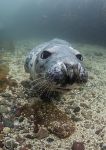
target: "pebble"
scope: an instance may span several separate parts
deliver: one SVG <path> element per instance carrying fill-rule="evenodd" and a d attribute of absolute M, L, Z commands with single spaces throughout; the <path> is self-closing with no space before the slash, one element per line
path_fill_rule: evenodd
<path fill-rule="evenodd" d="M 82 118 L 75 116 L 77 115 L 72 114 L 71 117 L 72 120 L 76 122 L 81 121 L 82 121 Z"/>
<path fill-rule="evenodd" d="M 5 127 L 13 128 L 14 126 L 14 122 L 13 122 L 11 118 L 11 120 L 7 118 L 3 118 L 3 123 Z"/>
<path fill-rule="evenodd" d="M 4 136 L 4 134 L 0 134 L 0 141 L 2 141 Z"/>
<path fill-rule="evenodd" d="M 92 118 L 92 111 L 90 111 L 82 110 L 81 113 L 84 118 L 88 120 Z"/>
<path fill-rule="evenodd" d="M 75 101 L 71 106 L 70 104 L 70 109 L 74 109 L 78 107 L 79 107 L 77 103 L 76 105 Z"/>
<path fill-rule="evenodd" d="M 0 125 L 0 132 L 3 131 L 4 126 L 1 122 Z"/>
<path fill-rule="evenodd" d="M 0 112 L 0 122 L 2 122 L 3 116 Z"/>
<path fill-rule="evenodd" d="M 103 128 L 96 130 L 95 133 L 96 134 L 98 135 L 102 132 Z"/>
<path fill-rule="evenodd" d="M 12 130 L 8 127 L 4 127 L 3 130 L 4 134 L 7 134 Z"/>
<path fill-rule="evenodd" d="M 88 120 L 84 122 L 84 127 L 87 129 L 91 128 L 91 122 L 89 122 Z"/>
<path fill-rule="evenodd" d="M 19 118 L 19 122 L 23 122 L 24 118 L 25 117 L 21 116 Z"/>
<path fill-rule="evenodd" d="M 71 114 L 71 109 L 68 108 L 68 106 L 65 110 L 66 114 Z"/>
<path fill-rule="evenodd" d="M 85 103 L 80 103 L 80 107 L 81 106 L 84 108 L 89 108 L 89 106 Z"/>
<path fill-rule="evenodd" d="M 19 150 L 29 150 L 29 149 L 26 145 L 21 147 L 20 148 Z"/>
<path fill-rule="evenodd" d="M 78 106 L 79 107 L 75 107 L 73 111 L 75 113 L 79 112 L 80 111 L 80 107 Z"/>
<path fill-rule="evenodd" d="M 20 117 L 21 116 L 21 112 L 20 108 L 15 108 L 15 112 L 14 112 L 16 117 Z"/>
<path fill-rule="evenodd" d="M 47 142 L 53 142 L 55 140 L 53 138 L 49 138 L 48 137 Z"/>
<path fill-rule="evenodd" d="M 72 150 L 85 150 L 85 147 L 83 142 L 79 142 L 75 141 L 72 146 Z"/>
<path fill-rule="evenodd" d="M 3 148 L 4 145 L 2 141 L 0 141 L 0 148 Z"/>
<path fill-rule="evenodd" d="M 27 134 L 25 137 L 30 139 L 34 139 L 35 137 L 35 136 L 31 134 Z"/>
<path fill-rule="evenodd" d="M 47 128 L 46 128 L 42 126 L 40 127 L 39 128 L 39 129 L 37 133 L 35 134 L 36 138 L 41 139 L 42 139 L 49 136 L 49 132 L 48 132 Z"/>
<path fill-rule="evenodd" d="M 19 122 L 20 121 L 16 120 L 14 122 L 14 127 L 18 127 L 19 126 Z"/>
<path fill-rule="evenodd" d="M 16 134 L 16 138 L 15 138 L 17 142 L 21 145 L 23 145 L 24 141 L 25 143 L 25 138 L 21 137 L 23 136 L 17 135 Z"/>
<path fill-rule="evenodd" d="M 17 147 L 19 143 L 15 141 L 15 140 L 11 138 L 7 138 L 4 143 L 5 147 L 10 150 L 11 149 L 12 150 Z"/>
<path fill-rule="evenodd" d="M 1 105 L 0 106 L 0 113 L 7 113 L 8 111 L 7 106 Z"/>
<path fill-rule="evenodd" d="M 11 94 L 7 93 L 2 93 L 1 96 L 4 97 L 11 97 Z"/>

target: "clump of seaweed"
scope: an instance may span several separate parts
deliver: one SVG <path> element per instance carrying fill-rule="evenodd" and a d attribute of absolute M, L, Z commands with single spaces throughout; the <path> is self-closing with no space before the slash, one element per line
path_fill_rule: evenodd
<path fill-rule="evenodd" d="M 2 60 L 0 60 L 0 92 L 4 91 L 6 89 L 8 81 L 7 76 L 9 72 L 9 67 L 5 62 L 4 64 Z"/>
<path fill-rule="evenodd" d="M 15 80 L 8 77 L 9 73 L 9 67 L 7 63 L 2 60 L 0 60 L 0 92 L 2 92 L 6 90 L 6 89 L 8 85 L 11 90 L 11 87 L 16 87 L 17 85 L 16 81 Z"/>
<path fill-rule="evenodd" d="M 34 117 L 33 122 L 34 120 L 34 126 L 35 124 L 34 129 L 35 133 L 37 133 L 39 129 L 39 126 L 43 126 L 47 128 L 47 129 L 50 133 L 54 134 L 60 138 L 64 138 L 68 137 L 72 134 L 74 133 L 75 129 L 75 125 L 73 121 L 64 113 L 60 110 L 51 102 L 43 102 L 39 100 L 37 101 L 32 105 L 30 107 L 28 104 L 22 107 L 21 110 L 22 115 L 24 115 L 30 119 L 31 119 L 32 114 Z"/>

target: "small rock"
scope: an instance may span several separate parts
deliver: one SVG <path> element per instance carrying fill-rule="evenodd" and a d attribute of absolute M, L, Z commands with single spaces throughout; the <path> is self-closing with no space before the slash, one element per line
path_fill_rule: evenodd
<path fill-rule="evenodd" d="M 83 142 L 79 142 L 75 141 L 72 146 L 72 150 L 85 150 L 85 147 Z"/>
<path fill-rule="evenodd" d="M 88 120 L 92 118 L 92 112 L 90 111 L 82 110 L 81 113 L 84 118 Z"/>
<path fill-rule="evenodd" d="M 0 132 L 3 131 L 4 126 L 1 122 L 0 125 Z"/>
<path fill-rule="evenodd" d="M 84 127 L 87 129 L 91 128 L 91 124 L 88 120 L 84 122 Z"/>
<path fill-rule="evenodd" d="M 71 106 L 70 104 L 70 108 L 72 109 L 76 109 L 74 108 L 79 107 L 77 103 L 74 102 Z"/>
<path fill-rule="evenodd" d="M 80 103 L 80 107 L 81 106 L 84 108 L 89 108 L 89 106 L 85 103 Z"/>
<path fill-rule="evenodd" d="M 75 113 L 79 112 L 80 111 L 80 107 L 78 106 L 79 107 L 75 107 L 73 111 Z"/>
<path fill-rule="evenodd" d="M 0 148 L 3 148 L 4 145 L 2 141 L 0 141 Z"/>
<path fill-rule="evenodd" d="M 20 148 L 19 150 L 29 150 L 29 149 L 26 145 L 21 147 Z"/>
<path fill-rule="evenodd" d="M 0 141 L 2 141 L 4 136 L 4 134 L 0 134 Z"/>
<path fill-rule="evenodd" d="M 53 142 L 55 140 L 52 138 L 48 138 L 47 141 L 49 142 Z"/>
<path fill-rule="evenodd" d="M 16 113 L 17 107 L 14 103 L 11 107 L 11 113 L 14 114 Z"/>
<path fill-rule="evenodd" d="M 8 111 L 7 106 L 1 105 L 0 106 L 0 113 L 7 113 Z"/>
<path fill-rule="evenodd" d="M 12 130 L 8 127 L 4 127 L 3 129 L 3 133 L 6 134 L 7 134 Z"/>
<path fill-rule="evenodd" d="M 16 139 L 17 142 L 21 145 L 24 143 L 25 139 L 26 138 L 24 138 L 19 135 L 17 135 L 15 139 Z"/>
<path fill-rule="evenodd" d="M 27 134 L 25 137 L 30 139 L 34 139 L 35 137 L 35 136 L 31 134 Z"/>
<path fill-rule="evenodd" d="M 34 133 L 37 133 L 39 129 L 38 124 L 35 123 L 34 129 Z"/>
<path fill-rule="evenodd" d="M 38 132 L 35 134 L 36 138 L 41 139 L 47 137 L 48 137 L 49 133 L 47 129 L 48 128 L 46 128 L 42 126 L 40 126 Z"/>
<path fill-rule="evenodd" d="M 11 94 L 7 93 L 2 93 L 2 95 L 0 96 L 5 97 L 11 97 Z"/>
<path fill-rule="evenodd" d="M 81 121 L 82 121 L 82 119 L 73 114 L 72 113 L 71 118 L 72 120 L 76 122 Z"/>
<path fill-rule="evenodd" d="M 74 100 L 73 100 L 69 102 L 69 105 L 72 105 L 74 102 Z"/>
<path fill-rule="evenodd" d="M 102 132 L 103 128 L 101 129 L 99 129 L 95 131 L 95 135 L 96 133 L 97 135 L 101 133 L 99 132 Z"/>
<path fill-rule="evenodd" d="M 17 117 L 21 116 L 21 109 L 20 108 L 16 108 L 15 111 L 15 116 Z"/>
<path fill-rule="evenodd" d="M 23 122 L 24 118 L 25 117 L 21 116 L 19 118 L 19 122 Z"/>
<path fill-rule="evenodd" d="M 0 122 L 2 122 L 3 116 L 0 112 Z"/>
<path fill-rule="evenodd" d="M 25 146 L 30 150 L 32 149 L 32 145 L 30 143 Z"/>
<path fill-rule="evenodd" d="M 9 138 L 5 140 L 4 144 L 6 148 L 10 150 L 10 149 L 13 150 L 15 147 L 16 149 L 18 145 L 18 141 L 17 143 L 14 139 L 11 138 Z"/>
<path fill-rule="evenodd" d="M 19 126 L 19 122 L 20 121 L 16 120 L 14 122 L 14 127 L 18 127 Z"/>
<path fill-rule="evenodd" d="M 65 110 L 66 114 L 71 114 L 71 110 L 67 107 Z"/>
<path fill-rule="evenodd" d="M 13 128 L 14 126 L 14 122 L 13 122 L 11 118 L 11 120 L 7 118 L 3 118 L 3 123 L 5 127 Z"/>

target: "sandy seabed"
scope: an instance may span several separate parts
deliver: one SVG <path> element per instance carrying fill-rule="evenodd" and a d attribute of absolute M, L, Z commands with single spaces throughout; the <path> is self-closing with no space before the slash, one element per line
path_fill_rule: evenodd
<path fill-rule="evenodd" d="M 19 150 L 56 150 L 71 150 L 74 141 L 83 142 L 86 150 L 106 150 L 106 47 L 90 44 L 72 42 L 72 46 L 79 50 L 84 56 L 84 64 L 85 64 L 89 74 L 89 79 L 86 85 L 81 86 L 79 89 L 73 90 L 69 92 L 62 96 L 61 101 L 55 102 L 56 106 L 64 112 L 71 118 L 73 114 L 76 118 L 75 121 L 76 129 L 74 133 L 69 137 L 65 139 L 61 139 L 52 134 L 48 134 L 48 136 L 42 139 L 33 138 L 35 139 L 26 138 L 24 129 L 20 131 L 18 130 L 10 131 L 4 131 L 3 136 L 4 141 L 8 140 L 12 138 L 12 140 L 17 138 L 19 135 L 22 142 L 20 146 L 17 142 L 13 149 Z M 19 92 L 21 87 L 20 82 L 24 80 L 29 78 L 29 75 L 25 73 L 24 68 L 24 63 L 26 55 L 30 50 L 38 44 L 43 42 L 47 40 L 44 40 L 33 39 L 31 40 L 20 41 L 14 42 L 15 46 L 15 51 L 11 52 L 12 51 L 4 52 L 4 60 L 7 60 L 9 65 L 9 76 L 16 80 L 19 86 L 15 91 L 14 95 L 8 87 L 5 92 L 10 94 L 16 96 L 16 101 L 22 105 L 27 103 L 27 98 L 17 98 L 17 92 Z M 0 97 L 0 104 L 6 103 L 2 106 L 9 104 L 13 105 L 14 100 L 10 100 L 10 103 L 8 102 L 8 98 L 2 97 L 2 94 Z M 73 112 L 76 107 L 80 107 L 80 111 L 76 113 Z M 8 145 L 9 142 L 7 142 L 7 148 L 1 148 L 0 150 L 4 149 L 8 149 L 13 150 Z M 24 125 L 27 127 L 28 121 L 24 119 Z M 18 126 L 19 122 L 18 121 L 14 124 Z M 5 109 L 4 111 L 4 115 L 7 116 Z M 8 112 L 9 112 L 9 105 L 7 106 Z M 83 150 L 82 148 L 78 150 Z M 1 107 L 0 110 L 1 112 Z M 79 149 L 74 149 L 77 150 Z"/>

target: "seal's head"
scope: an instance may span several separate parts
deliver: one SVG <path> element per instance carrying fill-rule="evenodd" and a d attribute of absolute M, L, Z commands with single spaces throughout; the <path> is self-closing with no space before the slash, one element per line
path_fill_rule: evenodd
<path fill-rule="evenodd" d="M 83 61 L 83 57 L 81 54 L 81 53 L 74 49 L 68 44 L 61 43 L 57 43 L 53 42 L 55 43 L 50 43 L 39 51 L 36 55 L 36 58 L 32 58 L 31 64 L 32 66 L 29 71 L 33 80 L 35 81 L 34 84 L 34 86 L 43 90 L 43 91 L 47 90 L 52 91 L 60 91 L 67 90 L 67 88 L 68 86 L 73 84 L 74 83 L 82 83 L 87 82 L 88 76 L 87 72 L 84 67 L 82 61 Z"/>

